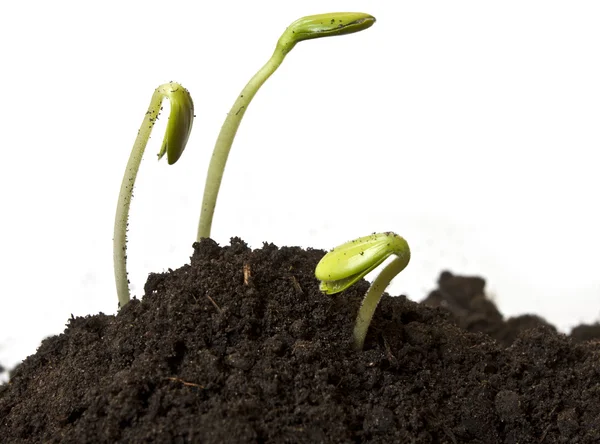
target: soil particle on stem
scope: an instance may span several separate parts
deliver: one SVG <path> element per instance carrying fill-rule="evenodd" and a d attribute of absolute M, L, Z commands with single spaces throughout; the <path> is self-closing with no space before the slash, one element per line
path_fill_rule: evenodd
<path fill-rule="evenodd" d="M 325 252 L 267 245 L 252 251 L 239 239 L 233 238 L 230 246 L 220 247 L 208 238 L 195 245 L 191 264 L 167 273 L 150 275 L 142 301 L 132 300 L 117 316 L 97 315 L 70 319 L 64 334 L 45 339 L 37 352 L 11 372 L 10 383 L 0 386 L 0 443 L 138 443 L 147 442 L 182 443 L 391 443 L 600 443 L 600 343 L 581 340 L 599 337 L 591 328 L 569 338 L 533 315 L 506 320 L 486 296 L 484 279 L 441 274 L 438 287 L 421 305 L 401 297 L 384 297 L 377 310 L 362 352 L 353 351 L 351 337 L 353 320 L 368 285 L 365 281 L 337 296 L 320 294 L 313 268 Z"/>

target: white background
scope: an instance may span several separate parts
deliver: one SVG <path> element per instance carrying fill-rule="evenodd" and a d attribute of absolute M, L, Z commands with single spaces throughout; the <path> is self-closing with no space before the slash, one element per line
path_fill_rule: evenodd
<path fill-rule="evenodd" d="M 536 312 L 565 331 L 578 323 L 596 321 L 600 312 L 600 216 L 598 212 L 600 123 L 600 7 L 597 2 L 512 1 L 398 2 L 337 1 L 267 2 L 129 1 L 77 2 L 57 1 L 3 2 L 0 20 L 0 78 L 3 102 L 0 111 L 0 139 L 4 154 L 0 166 L 0 363 L 11 366 L 35 350 L 44 336 L 61 332 L 71 314 L 115 313 L 117 304 L 112 272 L 112 228 L 118 190 L 129 151 L 155 86 L 174 79 L 192 92 L 197 116 L 187 150 L 175 166 L 155 161 L 167 115 L 156 128 L 140 171 L 130 222 L 129 263 L 133 294 L 141 296 L 147 274 L 187 264 L 192 250 L 208 159 L 222 122 L 238 92 L 268 58 L 285 27 L 300 16 L 338 10 L 371 12 L 378 22 L 364 33 L 300 43 L 255 98 L 242 124 L 228 163 L 214 221 L 213 237 L 222 245 L 238 235 L 256 248 L 263 242 L 325 249 L 374 231 L 394 230 L 410 241 L 413 262 L 395 281 L 389 292 L 420 300 L 433 288 L 440 270 L 482 275 L 505 316 Z"/>

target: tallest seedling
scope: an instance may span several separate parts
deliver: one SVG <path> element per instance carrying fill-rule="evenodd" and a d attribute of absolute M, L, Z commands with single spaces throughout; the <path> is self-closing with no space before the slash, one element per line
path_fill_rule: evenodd
<path fill-rule="evenodd" d="M 328 13 L 304 17 L 296 21 L 289 26 L 278 40 L 274 53 L 269 60 L 251 79 L 238 96 L 225 121 L 218 136 L 208 170 L 198 230 L 197 240 L 210 237 L 212 222 L 218 194 L 228 156 L 240 123 L 252 99 L 264 82 L 273 74 L 283 61 L 285 57 L 299 41 L 318 38 L 349 34 L 365 30 L 374 24 L 375 18 L 370 15 L 362 13 Z"/>

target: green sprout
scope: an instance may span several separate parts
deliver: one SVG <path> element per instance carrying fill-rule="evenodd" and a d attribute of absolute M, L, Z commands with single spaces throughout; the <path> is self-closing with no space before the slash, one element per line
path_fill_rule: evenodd
<path fill-rule="evenodd" d="M 217 139 L 209 166 L 204 193 L 198 229 L 197 240 L 210 237 L 213 217 L 218 195 L 228 156 L 240 123 L 251 101 L 264 82 L 273 74 L 297 43 L 304 40 L 355 33 L 366 29 L 373 25 L 375 18 L 370 15 L 362 13 L 329 13 L 304 17 L 294 22 L 289 26 L 278 40 L 274 53 L 268 61 L 250 80 L 238 96 L 226 118 Z"/>
<path fill-rule="evenodd" d="M 404 238 L 391 232 L 375 233 L 343 244 L 335 248 L 324 256 L 318 264 L 315 270 L 315 275 L 320 282 L 320 290 L 327 294 L 335 294 L 347 289 L 381 264 L 392 254 L 398 256 L 387 265 L 372 283 L 363 300 L 357 316 L 353 333 L 355 349 L 362 350 L 368 329 L 375 311 L 384 291 L 395 276 L 399 273 L 408 265 L 410 258 L 410 250 L 408 244 Z"/>
<path fill-rule="evenodd" d="M 158 155 L 159 161 L 166 152 L 169 165 L 174 164 L 179 158 L 184 150 L 191 131 L 194 115 L 194 107 L 192 99 L 188 91 L 177 83 L 172 82 L 162 85 L 156 89 L 152 97 L 148 110 L 145 115 L 127 163 L 119 194 L 114 226 L 113 249 L 114 272 L 119 303 L 121 308 L 129 302 L 130 295 L 126 264 L 127 231 L 129 212 L 135 181 L 145 149 L 153 127 L 162 109 L 161 105 L 164 98 L 168 98 L 170 102 L 170 113 L 163 142 Z"/>

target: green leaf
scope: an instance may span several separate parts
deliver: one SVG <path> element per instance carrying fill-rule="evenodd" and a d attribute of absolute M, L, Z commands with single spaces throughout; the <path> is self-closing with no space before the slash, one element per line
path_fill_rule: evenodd
<path fill-rule="evenodd" d="M 315 276 L 321 281 L 320 289 L 327 294 L 334 294 L 342 291 L 351 286 L 381 264 L 392 254 L 408 250 L 408 246 L 405 240 L 394 233 L 387 232 L 385 233 L 375 233 L 343 244 L 335 248 L 324 256 L 318 264 L 315 270 Z"/>
<path fill-rule="evenodd" d="M 278 47 L 283 48 L 284 52 L 288 52 L 299 42 L 305 40 L 326 37 L 349 34 L 362 31 L 372 26 L 376 20 L 373 16 L 363 13 L 343 12 L 314 15 L 303 17 L 292 23 L 281 36 L 278 42 Z"/>
<path fill-rule="evenodd" d="M 170 113 L 162 145 L 158 155 L 159 160 L 167 153 L 167 160 L 169 165 L 173 164 L 179 159 L 185 148 L 191 132 L 194 116 L 194 105 L 191 96 L 187 90 L 179 84 L 174 82 L 170 82 L 159 87 L 156 91 L 160 95 L 169 99 L 170 103 Z"/>

